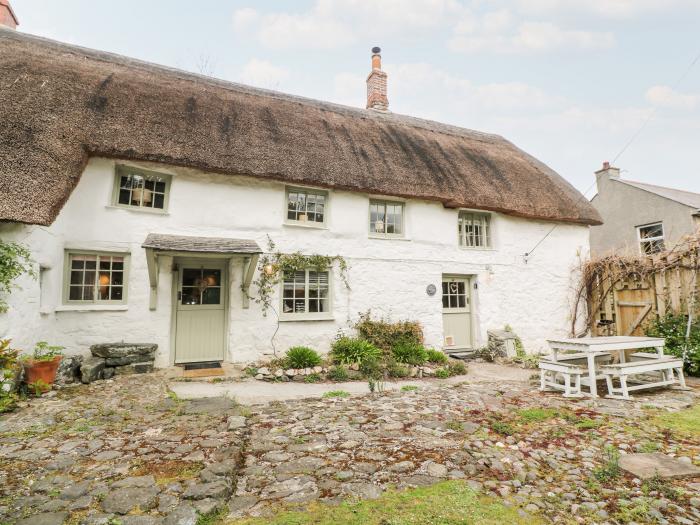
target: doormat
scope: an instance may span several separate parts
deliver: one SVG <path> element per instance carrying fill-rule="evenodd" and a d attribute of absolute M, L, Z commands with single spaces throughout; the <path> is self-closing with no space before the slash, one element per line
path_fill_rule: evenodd
<path fill-rule="evenodd" d="M 200 369 L 210 369 L 221 368 L 221 362 L 198 362 L 196 363 L 188 363 L 184 364 L 184 368 L 186 371 Z"/>
<path fill-rule="evenodd" d="M 206 377 L 223 376 L 225 373 L 221 366 L 221 362 L 206 362 L 202 363 L 189 363 L 184 366 L 183 377 L 194 378 Z"/>

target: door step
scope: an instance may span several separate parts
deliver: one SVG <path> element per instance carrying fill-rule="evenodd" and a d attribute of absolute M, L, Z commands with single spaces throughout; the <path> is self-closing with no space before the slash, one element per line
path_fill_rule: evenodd
<path fill-rule="evenodd" d="M 184 370 L 189 371 L 189 370 L 206 369 L 221 368 L 221 362 L 215 361 L 211 362 L 202 362 L 188 363 L 184 364 Z"/>
<path fill-rule="evenodd" d="M 463 350 L 451 351 L 447 350 L 445 352 L 449 357 L 462 360 L 466 360 L 473 359 L 476 355 L 476 350 Z"/>

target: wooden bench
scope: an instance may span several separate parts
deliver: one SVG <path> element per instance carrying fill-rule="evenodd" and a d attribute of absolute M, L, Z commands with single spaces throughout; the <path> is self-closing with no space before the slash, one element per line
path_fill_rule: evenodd
<path fill-rule="evenodd" d="M 580 352 L 578 353 L 571 353 L 567 354 L 561 353 L 557 355 L 557 362 L 566 362 L 570 364 L 579 364 L 587 367 L 589 353 Z M 612 361 L 612 354 L 608 353 L 601 353 L 595 355 L 594 359 L 597 364 L 604 364 Z"/>
<path fill-rule="evenodd" d="M 584 367 L 574 364 L 558 361 L 553 361 L 540 359 L 539 363 L 540 373 L 540 390 L 545 391 L 549 389 L 560 390 L 564 392 L 564 397 L 582 397 L 581 386 L 581 376 L 586 370 Z M 563 384 L 557 381 L 558 377 L 563 378 Z"/>
<path fill-rule="evenodd" d="M 683 374 L 683 363 L 681 359 L 669 356 L 658 356 L 654 357 L 645 357 L 629 362 L 605 365 L 601 367 L 601 371 L 605 377 L 609 393 L 607 397 L 619 399 L 631 399 L 629 393 L 631 391 L 677 384 L 685 388 L 685 382 Z M 643 382 L 636 380 L 637 384 L 631 386 L 627 385 L 628 377 L 656 372 L 660 373 L 660 380 Z M 613 380 L 616 376 L 621 384 L 619 388 L 614 387 Z M 674 376 L 674 370 L 678 377 Z"/>

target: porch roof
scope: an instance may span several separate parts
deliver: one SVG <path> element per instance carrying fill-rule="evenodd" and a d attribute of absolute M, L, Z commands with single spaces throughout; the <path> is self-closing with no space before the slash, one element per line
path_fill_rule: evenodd
<path fill-rule="evenodd" d="M 224 238 L 208 237 L 186 236 L 150 233 L 145 240 L 142 247 L 157 251 L 213 253 L 232 254 L 259 254 L 263 252 L 256 241 L 245 239 Z"/>

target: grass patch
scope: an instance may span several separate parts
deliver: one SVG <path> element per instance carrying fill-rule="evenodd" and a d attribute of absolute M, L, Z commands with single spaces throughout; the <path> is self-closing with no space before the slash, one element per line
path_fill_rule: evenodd
<path fill-rule="evenodd" d="M 506 523 L 515 525 L 536 524 L 545 523 L 542 519 L 533 516 L 521 517 L 516 508 L 503 505 L 499 500 L 478 494 L 461 481 L 448 481 L 426 487 L 402 491 L 388 491 L 377 500 L 354 502 L 345 502 L 338 506 L 332 506 L 313 504 L 304 511 L 281 512 L 270 518 L 252 518 L 234 521 L 226 521 L 227 525 L 417 525 L 443 525 L 456 524 L 493 525 Z"/>
<path fill-rule="evenodd" d="M 498 434 L 505 436 L 510 436 L 516 433 L 516 429 L 510 424 L 505 422 L 499 421 L 492 421 L 490 424 L 491 429 Z"/>
<path fill-rule="evenodd" d="M 227 516 L 228 512 L 227 508 L 223 507 L 225 508 L 217 509 L 205 514 L 199 514 L 197 518 L 196 525 L 216 525 L 224 523 L 224 518 Z"/>
<path fill-rule="evenodd" d="M 595 429 L 601 426 L 602 422 L 588 418 L 584 418 L 575 423 L 576 428 L 579 430 L 588 430 Z"/>
<path fill-rule="evenodd" d="M 166 485 L 172 482 L 196 478 L 204 466 L 198 462 L 193 462 L 172 460 L 164 462 L 140 462 L 135 464 L 132 468 L 130 475 L 135 476 L 153 475 L 158 485 Z"/>
<path fill-rule="evenodd" d="M 555 418 L 559 415 L 558 411 L 556 409 L 548 408 L 529 408 L 517 411 L 518 416 L 526 423 L 539 422 Z"/>
<path fill-rule="evenodd" d="M 607 446 L 604 451 L 603 465 L 594 469 L 592 473 L 594 478 L 600 483 L 607 484 L 619 478 L 621 474 L 621 470 L 619 464 L 620 454 L 618 450 L 611 446 Z"/>
<path fill-rule="evenodd" d="M 700 437 L 700 403 L 691 408 L 671 413 L 665 413 L 653 417 L 652 422 L 662 428 L 670 430 L 676 433 L 694 437 Z"/>
<path fill-rule="evenodd" d="M 304 377 L 304 382 L 307 383 L 315 383 L 320 382 L 322 378 L 321 377 L 320 375 L 316 373 L 312 373 Z"/>
<path fill-rule="evenodd" d="M 650 453 L 657 452 L 660 448 L 660 447 L 659 443 L 650 441 L 644 442 L 646 443 L 641 444 L 639 451 L 643 453 Z"/>
<path fill-rule="evenodd" d="M 419 389 L 419 387 L 414 385 L 405 385 L 401 387 L 401 391 L 403 392 L 407 392 L 418 391 Z"/>
<path fill-rule="evenodd" d="M 452 420 L 447 423 L 446 426 L 448 429 L 456 432 L 460 432 L 465 429 L 462 423 L 458 421 Z"/>
<path fill-rule="evenodd" d="M 350 396 L 350 393 L 346 391 L 342 390 L 333 390 L 335 391 L 330 391 L 326 392 L 321 396 L 324 398 L 346 398 Z"/>

